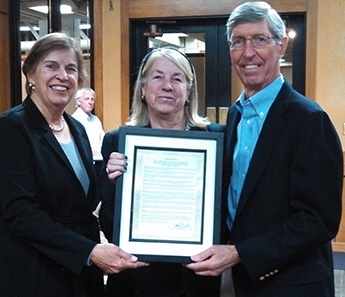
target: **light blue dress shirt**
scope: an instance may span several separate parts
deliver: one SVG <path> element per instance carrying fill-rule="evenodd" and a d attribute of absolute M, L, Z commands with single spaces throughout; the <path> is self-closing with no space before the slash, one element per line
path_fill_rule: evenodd
<path fill-rule="evenodd" d="M 235 216 L 243 186 L 252 156 L 261 130 L 267 115 L 271 106 L 278 94 L 283 84 L 284 80 L 281 74 L 277 79 L 260 91 L 249 98 L 245 99 L 245 93 L 243 91 L 237 100 L 235 106 L 241 114 L 241 119 L 237 127 L 237 139 L 234 150 L 232 169 L 232 175 L 230 181 L 228 192 L 228 208 L 229 212 L 228 221 L 227 221 L 229 230 L 231 230 Z"/>

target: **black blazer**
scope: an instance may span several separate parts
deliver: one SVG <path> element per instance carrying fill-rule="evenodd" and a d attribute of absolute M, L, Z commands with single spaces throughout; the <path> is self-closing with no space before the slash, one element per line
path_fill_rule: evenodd
<path fill-rule="evenodd" d="M 1 240 L 0 253 L 0 296 L 93 296 L 84 291 L 92 292 L 84 284 L 84 275 L 88 274 L 102 285 L 102 272 L 94 267 L 85 267 L 90 253 L 99 240 L 99 231 L 97 221 L 91 212 L 97 205 L 97 190 L 90 146 L 83 126 L 64 112 L 64 117 L 75 141 L 90 180 L 90 186 L 87 197 L 71 165 L 44 118 L 30 98 L 27 98 L 23 103 L 3 113 L 0 118 L 0 178 L 1 182 L 0 201 L 0 236 Z"/>
<path fill-rule="evenodd" d="M 198 276 L 192 271 L 184 267 L 179 263 L 150 263 L 150 266 L 132 270 L 127 270 L 115 275 L 109 275 L 107 286 L 107 296 L 130 297 L 142 297 L 146 296 L 155 297 L 173 297 L 177 296 L 194 297 L 219 297 L 220 291 L 220 277 L 212 277 Z M 119 130 L 115 129 L 105 134 L 103 141 L 102 150 L 103 159 L 101 173 L 101 188 L 102 204 L 99 215 L 101 227 L 109 241 L 112 241 L 113 226 L 114 208 L 115 188 L 114 184 L 109 181 L 105 170 L 110 154 L 118 151 L 118 146 Z M 211 123 L 205 131 L 216 132 L 223 132 L 225 128 L 222 124 Z"/>
<path fill-rule="evenodd" d="M 233 268 L 233 273 L 236 296 L 246 297 L 259 296 L 308 296 L 319 297 L 334 296 L 331 239 L 335 237 L 340 222 L 343 171 L 342 148 L 336 132 L 327 114 L 313 101 L 307 99 L 292 89 L 289 84 L 284 83 L 267 116 L 252 157 L 244 184 L 232 230 L 228 238 L 231 244 L 235 244 L 242 262 Z M 228 114 L 225 142 L 224 189 L 224 201 L 226 202 L 236 135 L 240 114 L 233 105 Z"/>

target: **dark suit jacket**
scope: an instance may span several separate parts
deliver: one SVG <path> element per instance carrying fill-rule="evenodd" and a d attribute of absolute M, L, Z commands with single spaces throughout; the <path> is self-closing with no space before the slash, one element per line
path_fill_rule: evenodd
<path fill-rule="evenodd" d="M 341 199 L 343 172 L 342 149 L 336 132 L 327 114 L 314 102 L 305 98 L 292 89 L 290 85 L 285 82 L 268 114 L 256 145 L 244 184 L 232 230 L 228 238 L 231 244 L 235 244 L 242 262 L 233 268 L 233 273 L 236 296 L 244 297 L 271 296 L 308 296 L 319 297 L 333 296 L 333 276 L 332 257 L 330 240 L 336 235 L 341 215 Z M 236 135 L 240 114 L 233 105 L 228 114 L 225 149 L 224 180 L 224 202 L 226 202 Z"/>
<path fill-rule="evenodd" d="M 218 297 L 220 293 L 220 277 L 212 277 L 196 276 L 194 272 L 184 267 L 179 263 L 150 263 L 150 266 L 141 268 L 134 270 L 127 270 L 115 275 L 108 276 L 107 296 L 128 297 L 173 297 L 177 296 L 194 297 Z M 115 188 L 114 184 L 109 181 L 105 170 L 110 154 L 118 151 L 118 146 L 119 130 L 115 129 L 105 134 L 103 141 L 102 150 L 103 160 L 101 172 L 101 186 L 102 206 L 99 214 L 101 227 L 109 241 L 112 241 L 113 227 Z M 225 127 L 216 123 L 212 123 L 207 127 L 207 131 L 216 132 L 223 132 Z"/>
<path fill-rule="evenodd" d="M 82 125 L 65 113 L 64 116 L 76 143 L 90 180 L 90 188 L 87 196 L 62 149 L 42 115 L 29 97 L 23 103 L 2 114 L 0 118 L 0 190 L 0 296 L 36 297 L 69 296 L 93 296 L 85 291 L 92 292 L 84 284 L 84 276 L 89 275 L 102 285 L 102 272 L 94 267 L 85 266 L 91 251 L 99 240 L 99 231 L 97 221 L 91 212 L 97 205 L 96 185 L 91 150 L 85 131 Z M 91 285 L 94 281 L 86 281 Z"/>

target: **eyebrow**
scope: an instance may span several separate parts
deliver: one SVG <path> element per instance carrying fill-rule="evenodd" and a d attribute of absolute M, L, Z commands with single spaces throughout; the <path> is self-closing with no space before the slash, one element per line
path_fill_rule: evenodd
<path fill-rule="evenodd" d="M 43 60 L 42 63 L 51 63 L 58 64 L 60 63 L 54 60 Z M 73 66 L 78 67 L 78 64 L 74 62 L 68 64 L 65 66 Z"/>
<path fill-rule="evenodd" d="M 257 36 L 267 36 L 270 34 L 268 33 L 257 33 L 249 35 L 250 37 Z M 231 39 L 236 38 L 243 38 L 246 36 L 242 34 L 240 36 L 240 34 L 238 35 L 233 35 L 232 34 Z"/>
<path fill-rule="evenodd" d="M 177 72 L 173 73 L 173 76 L 183 76 L 183 77 L 185 76 L 183 72 L 181 71 L 182 72 Z M 160 74 L 164 74 L 164 71 L 155 69 L 153 70 L 152 70 L 151 74 L 155 74 L 153 73 L 158 72 Z"/>

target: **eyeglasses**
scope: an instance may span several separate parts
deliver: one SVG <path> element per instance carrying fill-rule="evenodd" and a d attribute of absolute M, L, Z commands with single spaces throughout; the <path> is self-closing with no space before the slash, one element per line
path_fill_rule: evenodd
<path fill-rule="evenodd" d="M 271 36 L 259 35 L 255 35 L 250 38 L 248 38 L 238 37 L 230 41 L 228 41 L 229 44 L 231 49 L 236 50 L 243 50 L 246 42 L 248 40 L 250 40 L 251 43 L 254 48 L 259 49 L 263 48 L 269 43 L 271 39 L 278 39 L 277 37 Z"/>

